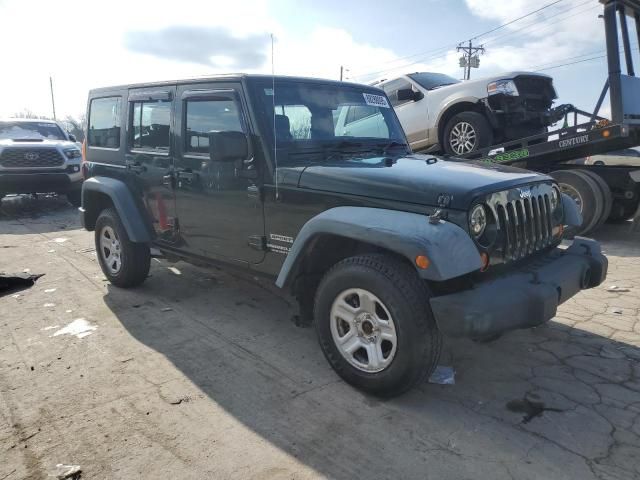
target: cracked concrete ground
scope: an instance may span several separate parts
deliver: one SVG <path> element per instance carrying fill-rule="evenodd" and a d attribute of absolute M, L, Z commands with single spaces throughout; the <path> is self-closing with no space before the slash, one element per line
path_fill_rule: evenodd
<path fill-rule="evenodd" d="M 398 399 L 384 402 L 356 391 L 338 379 L 323 358 L 312 330 L 297 328 L 290 322 L 292 306 L 274 294 L 264 281 L 252 281 L 220 271 L 154 261 L 150 277 L 141 288 L 126 291 L 111 287 L 103 278 L 94 255 L 92 234 L 81 230 L 76 213 L 59 198 L 26 199 L 4 199 L 0 213 L 0 270 L 46 273 L 32 288 L 0 298 L 0 479 L 46 478 L 58 463 L 81 465 L 84 478 L 224 478 L 289 479 L 293 478 L 512 479 L 640 479 L 640 236 L 629 234 L 626 225 L 608 225 L 597 235 L 610 259 L 610 271 L 606 285 L 580 294 L 560 308 L 557 318 L 541 328 L 511 333 L 490 344 L 447 340 L 441 363 L 456 368 L 456 385 L 425 384 Z M 76 335 L 55 333 L 79 318 Z"/>

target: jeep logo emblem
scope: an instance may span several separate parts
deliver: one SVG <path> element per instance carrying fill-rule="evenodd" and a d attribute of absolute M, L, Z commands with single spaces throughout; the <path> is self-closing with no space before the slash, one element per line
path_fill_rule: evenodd
<path fill-rule="evenodd" d="M 519 191 L 519 195 L 521 199 L 530 199 L 532 196 L 532 194 L 530 190 L 528 189 L 518 189 Z"/>
<path fill-rule="evenodd" d="M 37 153 L 33 152 L 29 152 L 24 155 L 25 160 L 34 161 L 38 159 L 39 157 L 39 155 Z"/>

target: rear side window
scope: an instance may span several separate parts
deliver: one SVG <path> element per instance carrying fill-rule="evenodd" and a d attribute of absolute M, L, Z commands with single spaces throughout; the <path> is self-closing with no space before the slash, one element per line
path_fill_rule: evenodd
<path fill-rule="evenodd" d="M 350 106 L 347 114 L 345 124 L 347 125 L 362 119 L 376 115 L 381 115 L 379 108 L 370 106 L 365 106 L 357 105 L 355 106 Z"/>
<path fill-rule="evenodd" d="M 118 149 L 120 147 L 121 111 L 121 97 L 96 98 L 91 101 L 88 132 L 88 146 Z"/>
<path fill-rule="evenodd" d="M 189 153 L 203 153 L 208 154 L 209 150 L 209 133 L 221 131 L 243 131 L 240 113 L 238 104 L 234 100 L 228 99 L 210 100 L 194 100 L 185 102 L 186 117 L 185 124 L 186 129 L 185 136 L 185 151 Z"/>
<path fill-rule="evenodd" d="M 171 101 L 151 101 L 149 102 L 133 102 L 131 111 L 130 136 L 130 146 L 132 149 L 169 151 L 170 139 L 170 127 L 171 105 Z"/>

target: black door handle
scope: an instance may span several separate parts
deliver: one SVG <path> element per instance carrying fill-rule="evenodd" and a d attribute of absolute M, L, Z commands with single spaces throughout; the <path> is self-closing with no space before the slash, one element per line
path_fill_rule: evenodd
<path fill-rule="evenodd" d="M 146 166 L 139 163 L 140 162 L 136 162 L 134 163 L 128 163 L 127 166 L 128 169 L 136 173 L 141 173 L 146 171 L 147 170 Z"/>

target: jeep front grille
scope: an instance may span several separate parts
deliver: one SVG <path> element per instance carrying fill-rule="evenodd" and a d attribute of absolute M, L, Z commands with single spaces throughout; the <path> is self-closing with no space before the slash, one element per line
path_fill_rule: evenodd
<path fill-rule="evenodd" d="M 493 213 L 496 223 L 496 238 L 492 249 L 494 253 L 498 253 L 504 262 L 518 260 L 550 246 L 558 242 L 559 238 L 554 236 L 553 231 L 556 222 L 551 207 L 552 186 L 547 184 L 539 184 L 496 193 L 490 196 L 487 202 Z"/>
<path fill-rule="evenodd" d="M 2 150 L 0 157 L 0 166 L 7 168 L 53 167 L 57 167 L 64 164 L 64 159 L 57 149 L 53 148 L 30 148 L 26 149 L 9 147 Z"/>

